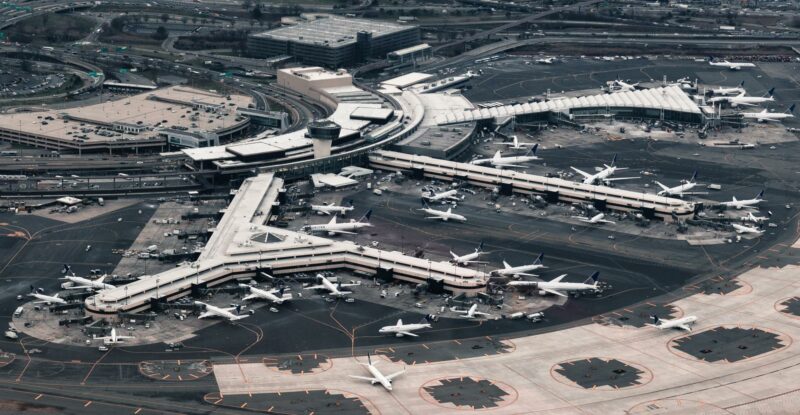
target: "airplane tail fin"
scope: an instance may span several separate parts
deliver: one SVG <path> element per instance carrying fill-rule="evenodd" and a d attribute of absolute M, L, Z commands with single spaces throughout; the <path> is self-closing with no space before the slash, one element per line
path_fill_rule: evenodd
<path fill-rule="evenodd" d="M 599 280 L 599 271 L 595 271 L 585 282 L 586 283 L 591 283 L 596 286 Z"/>
<path fill-rule="evenodd" d="M 767 96 L 772 97 L 774 94 L 775 87 L 773 87 L 768 91 Z"/>
<path fill-rule="evenodd" d="M 788 109 L 786 113 L 790 113 L 789 114 L 793 113 L 795 108 L 796 104 L 792 104 Z"/>
<path fill-rule="evenodd" d="M 740 82 L 739 87 L 742 88 L 744 87 L 745 80 L 744 82 L 744 80 Z"/>
<path fill-rule="evenodd" d="M 478 252 L 482 252 L 483 251 L 484 243 L 485 242 L 481 241 L 477 250 Z"/>
<path fill-rule="evenodd" d="M 764 190 L 762 189 L 755 198 L 756 200 L 760 200 L 762 199 L 764 194 Z"/>
<path fill-rule="evenodd" d="M 354 203 L 353 199 L 350 199 L 348 202 L 348 206 L 352 207 L 353 205 L 354 207 Z"/>
<path fill-rule="evenodd" d="M 363 217 L 359 219 L 359 222 L 366 220 L 366 222 L 369 222 L 372 212 L 372 209 L 369 209 L 364 215 Z"/>
<path fill-rule="evenodd" d="M 614 167 L 616 165 L 617 155 L 618 154 L 614 154 L 614 155 L 610 164 L 610 166 Z"/>
<path fill-rule="evenodd" d="M 651 315 L 651 319 L 653 320 L 655 326 L 658 326 L 660 324 L 660 320 L 658 316 L 656 315 Z"/>
<path fill-rule="evenodd" d="M 695 182 L 698 173 L 696 169 L 688 182 Z"/>
<path fill-rule="evenodd" d="M 422 324 L 428 324 L 433 323 L 434 319 L 432 314 L 426 314 L 420 322 Z"/>
<path fill-rule="evenodd" d="M 543 264 L 543 262 L 544 254 L 542 253 L 541 252 L 534 262 L 534 264 Z"/>
<path fill-rule="evenodd" d="M 427 209 L 428 207 L 427 203 L 424 198 L 421 198 L 421 206 L 423 209 Z"/>
<path fill-rule="evenodd" d="M 372 366 L 371 357 L 369 353 L 367 353 L 368 363 L 371 367 Z"/>
<path fill-rule="evenodd" d="M 539 143 L 535 143 L 534 146 L 532 146 L 529 152 L 529 154 L 535 156 L 538 149 L 538 147 Z"/>

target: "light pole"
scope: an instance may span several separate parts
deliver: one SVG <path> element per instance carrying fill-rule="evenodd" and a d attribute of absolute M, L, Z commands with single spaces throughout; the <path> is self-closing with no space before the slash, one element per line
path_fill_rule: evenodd
<path fill-rule="evenodd" d="M 160 298 L 159 297 L 158 291 L 159 289 L 160 279 L 158 278 L 156 278 L 156 299 Z"/>

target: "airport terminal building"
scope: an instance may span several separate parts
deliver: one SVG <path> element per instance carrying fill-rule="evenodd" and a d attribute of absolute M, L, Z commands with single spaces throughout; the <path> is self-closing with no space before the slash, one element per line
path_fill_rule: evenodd
<path fill-rule="evenodd" d="M 247 42 L 248 51 L 253 57 L 262 58 L 280 55 L 289 55 L 306 64 L 319 65 L 334 68 L 351 65 L 370 57 L 384 57 L 390 52 L 416 45 L 420 43 L 420 32 L 418 27 L 360 19 L 331 16 L 250 35 Z"/>

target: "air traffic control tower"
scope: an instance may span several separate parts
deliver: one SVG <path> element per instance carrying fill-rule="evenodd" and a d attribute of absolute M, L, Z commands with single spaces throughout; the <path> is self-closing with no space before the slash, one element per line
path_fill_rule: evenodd
<path fill-rule="evenodd" d="M 332 144 L 334 140 L 339 138 L 341 130 L 341 127 L 335 122 L 328 120 L 317 120 L 308 124 L 306 136 L 312 139 L 313 150 L 314 154 L 314 159 L 318 159 L 330 156 Z"/>

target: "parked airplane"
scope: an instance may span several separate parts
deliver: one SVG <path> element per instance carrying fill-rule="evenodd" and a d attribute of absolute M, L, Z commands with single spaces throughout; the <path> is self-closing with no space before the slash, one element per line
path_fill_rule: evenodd
<path fill-rule="evenodd" d="M 361 284 L 359 283 L 343 284 L 340 282 L 336 284 L 332 283 L 328 278 L 321 274 L 317 274 L 317 278 L 320 279 L 321 284 L 312 286 L 305 287 L 304 289 L 309 290 L 326 290 L 330 293 L 328 295 L 332 297 L 344 297 L 347 295 L 353 293 L 350 291 L 342 291 L 341 288 L 346 287 L 354 286 L 358 286 Z"/>
<path fill-rule="evenodd" d="M 338 206 L 332 203 L 325 203 L 321 205 L 312 205 L 311 209 L 321 215 L 330 215 L 333 213 L 344 215 L 348 212 L 354 210 L 353 204 L 351 199 L 348 206 Z"/>
<path fill-rule="evenodd" d="M 518 278 L 523 275 L 530 276 L 535 276 L 537 275 L 528 273 L 529 271 L 533 271 L 538 269 L 547 268 L 547 267 L 543 265 L 543 252 L 531 264 L 512 267 L 505 261 L 503 261 L 504 268 L 498 269 L 491 272 L 492 273 L 501 276 L 509 276 L 514 278 Z"/>
<path fill-rule="evenodd" d="M 593 224 L 600 224 L 604 223 L 615 224 L 615 221 L 606 220 L 604 219 L 605 213 L 599 213 L 591 217 L 584 216 L 573 216 L 571 217 L 576 218 L 583 222 Z"/>
<path fill-rule="evenodd" d="M 423 198 L 429 201 L 437 201 L 449 199 L 458 201 L 463 199 L 458 197 L 458 191 L 454 189 L 438 193 L 431 191 L 428 193 L 423 194 Z"/>
<path fill-rule="evenodd" d="M 477 311 L 477 304 L 473 304 L 469 309 L 465 310 L 458 310 L 456 307 L 452 307 L 449 311 L 460 314 L 462 318 L 475 318 L 484 317 L 488 318 L 493 316 L 492 314 L 483 312 Z"/>
<path fill-rule="evenodd" d="M 624 81 L 618 78 L 618 79 L 611 81 L 607 81 L 609 92 L 624 92 L 635 91 L 640 83 L 631 84 Z"/>
<path fill-rule="evenodd" d="M 711 90 L 712 94 L 716 96 L 725 95 L 737 94 L 737 95 L 745 92 L 744 86 L 744 80 L 736 87 L 722 87 Z"/>
<path fill-rule="evenodd" d="M 765 222 L 769 220 L 772 212 L 768 212 L 768 216 L 755 216 L 752 212 L 748 212 L 748 214 L 747 215 L 742 217 L 741 220 L 744 222 L 750 222 L 759 224 Z"/>
<path fill-rule="evenodd" d="M 563 274 L 550 281 L 510 281 L 507 286 L 518 287 L 529 287 L 538 290 L 543 295 L 548 293 L 564 297 L 569 296 L 564 292 L 576 292 L 589 291 L 596 292 L 598 288 L 599 272 L 595 271 L 588 279 L 582 283 L 561 282 L 563 278 L 568 274 Z"/>
<path fill-rule="evenodd" d="M 456 255 L 453 251 L 450 251 L 452 258 L 451 262 L 460 265 L 468 265 L 472 263 L 488 263 L 485 261 L 477 261 L 475 260 L 483 254 L 483 242 L 481 242 L 474 252 L 460 256 Z"/>
<path fill-rule="evenodd" d="M 39 304 L 44 303 L 48 305 L 55 304 L 66 304 L 67 302 L 63 298 L 59 298 L 59 294 L 58 293 L 53 296 L 49 296 L 38 292 L 34 292 L 29 294 L 28 295 L 42 301 L 35 301 L 34 304 Z"/>
<path fill-rule="evenodd" d="M 661 320 L 658 316 L 655 315 L 651 316 L 654 322 L 653 324 L 648 324 L 646 325 L 660 329 L 678 329 L 687 331 L 691 332 L 692 328 L 689 326 L 697 321 L 697 316 L 689 316 L 677 319 L 667 320 Z"/>
<path fill-rule="evenodd" d="M 466 217 L 458 214 L 452 213 L 452 208 L 450 208 L 446 211 L 442 211 L 431 208 L 422 199 L 422 208 L 417 209 L 431 215 L 426 217 L 426 219 L 439 219 L 446 222 L 446 221 L 453 220 L 463 222 L 467 221 Z"/>
<path fill-rule="evenodd" d="M 98 337 L 94 336 L 93 337 L 94 340 L 102 340 L 106 344 L 115 344 L 122 343 L 122 340 L 130 339 L 134 339 L 134 336 L 124 336 L 116 334 L 116 329 L 112 328 L 109 336 Z"/>
<path fill-rule="evenodd" d="M 424 319 L 420 323 L 404 324 L 400 318 L 395 325 L 385 326 L 379 329 L 379 334 L 393 334 L 397 337 L 409 336 L 412 337 L 418 337 L 418 335 L 412 332 L 426 328 L 431 328 L 430 320 L 430 316 L 426 315 Z"/>
<path fill-rule="evenodd" d="M 284 288 L 268 290 L 266 290 L 246 284 L 239 284 L 240 287 L 248 289 L 250 294 L 244 297 L 243 300 L 245 301 L 257 299 L 262 299 L 267 300 L 273 303 L 279 304 L 292 299 L 292 294 L 284 294 Z"/>
<path fill-rule="evenodd" d="M 709 63 L 711 66 L 724 67 L 733 70 L 739 70 L 746 67 L 755 67 L 755 64 L 751 63 L 743 62 L 730 62 L 726 60 L 719 61 L 715 61 L 713 57 L 709 57 Z"/>
<path fill-rule="evenodd" d="M 768 110 L 764 109 L 760 112 L 743 112 L 739 114 L 744 118 L 751 119 L 755 119 L 759 122 L 777 122 L 787 118 L 794 118 L 793 112 L 795 108 L 795 104 L 793 104 L 786 110 L 788 111 L 778 113 L 772 112 L 768 112 Z"/>
<path fill-rule="evenodd" d="M 610 178 L 614 173 L 620 170 L 625 170 L 628 168 L 622 168 L 615 165 L 617 157 L 615 153 L 610 165 L 604 164 L 604 169 L 597 168 L 598 172 L 594 174 L 590 174 L 571 166 L 571 168 L 585 178 L 581 181 L 585 184 L 603 184 L 607 185 L 613 181 L 637 179 L 641 177 L 632 177 Z"/>
<path fill-rule="evenodd" d="M 739 200 L 734 196 L 731 201 L 721 202 L 720 205 L 730 208 L 743 209 L 757 209 L 756 205 L 766 200 L 763 199 L 764 189 L 758 193 L 755 198 L 751 199 Z"/>
<path fill-rule="evenodd" d="M 538 143 L 536 143 L 526 155 L 520 156 L 511 156 L 503 157 L 499 149 L 492 158 L 486 159 L 477 159 L 472 161 L 471 164 L 478 165 L 483 165 L 488 164 L 497 168 L 521 168 L 526 167 L 515 163 L 526 163 L 531 161 L 540 160 L 540 158 L 535 155 L 538 148 Z"/>
<path fill-rule="evenodd" d="M 509 149 L 513 149 L 518 150 L 525 149 L 525 148 L 537 145 L 536 143 L 521 142 L 519 141 L 517 136 L 513 134 L 512 138 L 512 142 L 501 143 L 504 145 L 510 146 Z"/>
<path fill-rule="evenodd" d="M 738 107 L 739 105 L 748 106 L 754 106 L 762 103 L 774 101 L 773 93 L 775 88 L 771 88 L 765 96 L 757 97 L 749 96 L 745 96 L 745 92 L 741 92 L 740 94 L 733 96 L 722 96 L 710 98 L 706 103 L 712 104 L 720 102 L 728 102 L 733 107 Z"/>
<path fill-rule="evenodd" d="M 686 195 L 696 195 L 707 194 L 707 192 L 688 192 L 699 184 L 696 182 L 697 174 L 696 170 L 688 181 L 683 181 L 680 185 L 673 187 L 669 187 L 657 181 L 654 182 L 663 189 L 656 194 L 662 196 L 673 196 L 682 197 Z"/>
<path fill-rule="evenodd" d="M 762 230 L 756 227 L 747 226 L 734 223 L 732 223 L 732 225 L 735 230 L 737 234 L 755 234 L 759 235 L 764 233 L 764 230 Z"/>
<path fill-rule="evenodd" d="M 107 274 L 102 276 L 96 280 L 92 280 L 85 278 L 76 276 L 74 273 L 72 276 L 66 276 L 60 279 L 71 281 L 74 285 L 68 289 L 84 289 L 99 290 L 112 289 L 116 287 L 114 286 L 103 282 L 107 276 Z"/>
<path fill-rule="evenodd" d="M 308 232 L 326 232 L 331 236 L 339 234 L 356 234 L 353 231 L 366 227 L 370 227 L 373 226 L 369 223 L 369 219 L 372 213 L 371 209 L 357 221 L 352 219 L 348 222 L 337 223 L 337 217 L 335 214 L 328 224 L 307 225 L 302 228 Z"/>
<path fill-rule="evenodd" d="M 373 174 L 373 170 L 361 167 L 355 166 L 344 166 L 338 175 L 349 178 L 365 176 Z"/>
<path fill-rule="evenodd" d="M 545 58 L 542 58 L 535 60 L 535 63 L 540 64 L 552 64 L 556 62 L 557 62 L 557 58 L 553 57 L 549 57 Z"/>
<path fill-rule="evenodd" d="M 392 380 L 405 372 L 405 368 L 401 371 L 388 375 L 383 375 L 372 361 L 368 353 L 368 364 L 360 363 L 362 365 L 367 368 L 372 377 L 366 377 L 362 376 L 350 375 L 351 378 L 359 379 L 367 381 L 374 385 L 379 382 L 387 391 L 392 391 Z"/>
<path fill-rule="evenodd" d="M 242 306 L 238 305 L 227 308 L 222 308 L 218 307 L 198 301 L 194 301 L 195 305 L 204 306 L 206 311 L 199 315 L 197 319 L 202 319 L 212 317 L 221 317 L 233 321 L 240 320 L 249 317 L 250 314 L 240 314 Z"/>

